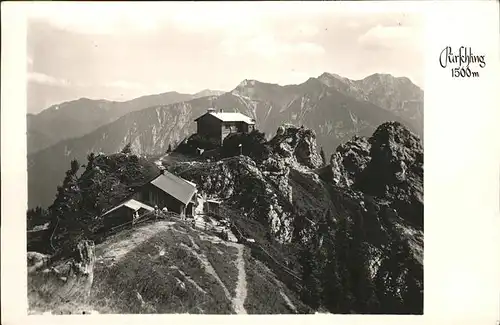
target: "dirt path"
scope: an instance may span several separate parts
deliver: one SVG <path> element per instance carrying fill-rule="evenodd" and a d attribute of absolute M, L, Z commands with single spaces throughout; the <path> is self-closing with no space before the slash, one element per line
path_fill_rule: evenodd
<path fill-rule="evenodd" d="M 124 255 L 159 232 L 168 229 L 188 235 L 193 247 L 190 247 L 182 243 L 180 245 L 194 255 L 201 263 L 207 273 L 213 276 L 222 288 L 226 297 L 232 304 L 235 314 L 247 314 L 244 304 L 247 296 L 247 286 L 244 256 L 244 245 L 232 242 L 226 242 L 214 236 L 206 235 L 196 229 L 192 229 L 197 232 L 201 239 L 207 240 L 213 243 L 219 243 L 236 248 L 238 252 L 235 262 L 238 272 L 238 276 L 234 298 L 218 275 L 214 268 L 206 256 L 201 252 L 199 247 L 188 233 L 172 227 L 177 222 L 160 221 L 136 229 L 131 233 L 126 234 L 127 238 L 124 240 L 125 234 L 116 236 L 106 243 L 96 246 L 97 261 L 102 261 L 107 260 L 113 264 L 120 260 Z M 197 285 L 188 275 L 181 273 L 188 282 L 194 283 L 196 288 L 203 293 L 207 292 Z M 159 254 L 161 255 L 161 248 Z"/>
<path fill-rule="evenodd" d="M 210 241 L 214 243 L 220 243 L 232 247 L 236 248 L 238 252 L 237 258 L 235 262 L 238 270 L 238 277 L 235 296 L 231 299 L 234 311 L 238 314 L 247 314 L 244 304 L 246 300 L 247 294 L 247 286 L 245 264 L 243 255 L 245 246 L 237 243 L 224 241 L 216 237 L 209 236 L 205 235 L 200 235 L 200 238 L 206 240 Z"/>
<path fill-rule="evenodd" d="M 230 245 L 238 248 L 238 255 L 236 263 L 238 270 L 238 279 L 235 296 L 232 300 L 233 308 L 237 314 L 247 314 L 246 309 L 245 311 L 244 304 L 246 299 L 247 293 L 247 286 L 245 266 L 243 255 L 244 250 L 244 246 L 240 244 L 241 245 Z"/>
<path fill-rule="evenodd" d="M 220 239 L 220 238 L 199 233 L 200 239 L 209 241 L 215 244 L 219 243 L 228 246 L 236 248 L 238 251 L 237 258 L 235 262 L 238 272 L 238 278 L 235 292 L 235 296 L 231 298 L 227 295 L 229 294 L 224 284 L 220 280 L 215 271 L 211 266 L 210 267 L 213 271 L 217 280 L 221 285 L 226 293 L 227 292 L 226 296 L 232 303 L 233 308 L 236 314 L 247 314 L 244 304 L 246 300 L 247 294 L 247 286 L 245 264 L 243 255 L 245 246 L 244 245 L 232 242 L 228 242 Z M 202 257 L 193 250 L 192 251 L 196 254 L 198 258 Z M 210 264 L 207 259 L 205 258 L 206 263 Z"/>

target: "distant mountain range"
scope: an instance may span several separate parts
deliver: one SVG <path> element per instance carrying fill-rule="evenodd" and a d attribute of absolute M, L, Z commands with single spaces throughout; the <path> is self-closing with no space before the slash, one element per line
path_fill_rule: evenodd
<path fill-rule="evenodd" d="M 39 151 L 63 140 L 82 136 L 92 131 L 101 126 L 112 122 L 125 114 L 148 107 L 162 105 L 166 105 L 177 102 L 185 101 L 201 97 L 221 94 L 224 92 L 207 89 L 195 94 L 184 94 L 176 92 L 168 92 L 160 94 L 150 95 L 144 96 L 127 101 L 120 102 L 100 99 L 96 100 L 85 98 L 54 105 L 35 115 L 31 114 L 27 114 L 27 150 L 29 154 Z"/>
<path fill-rule="evenodd" d="M 379 125 L 387 121 L 400 121 L 419 136 L 423 135 L 423 91 L 407 78 L 398 78 L 385 74 L 375 74 L 360 80 L 350 80 L 327 72 L 318 77 L 309 79 L 301 84 L 284 86 L 245 79 L 234 90 L 222 94 L 204 91 L 194 95 L 171 93 L 141 97 L 127 102 L 94 101 L 83 99 L 54 106 L 35 116 L 28 116 L 28 148 L 32 149 L 28 157 L 28 195 L 29 207 L 50 205 L 72 158 L 84 161 L 88 152 L 99 152 L 110 153 L 119 151 L 130 141 L 134 152 L 144 154 L 160 154 L 165 152 L 170 144 L 174 145 L 195 131 L 194 119 L 211 107 L 228 111 L 237 111 L 255 118 L 258 128 L 269 137 L 274 135 L 278 127 L 284 123 L 302 125 L 315 131 L 318 145 L 322 146 L 328 155 L 332 153 L 338 145 L 351 139 L 353 135 L 370 136 Z M 35 140 L 35 135 L 41 135 L 40 140 Z"/>

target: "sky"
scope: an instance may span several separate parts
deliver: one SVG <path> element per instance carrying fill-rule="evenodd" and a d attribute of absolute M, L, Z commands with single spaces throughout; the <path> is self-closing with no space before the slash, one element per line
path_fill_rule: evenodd
<path fill-rule="evenodd" d="M 373 73 L 389 73 L 395 76 L 406 76 L 420 87 L 424 87 L 424 67 L 423 46 L 424 18 L 416 12 L 388 11 L 386 4 L 363 5 L 363 10 L 352 2 L 257 2 L 228 2 L 98 3 L 34 3 L 29 13 L 27 42 L 28 100 L 28 113 L 37 113 L 51 105 L 81 97 L 122 101 L 145 95 L 174 91 L 185 93 L 195 93 L 205 89 L 231 91 L 245 78 L 284 85 L 301 83 L 324 72 L 335 73 L 351 79 L 361 79 Z"/>

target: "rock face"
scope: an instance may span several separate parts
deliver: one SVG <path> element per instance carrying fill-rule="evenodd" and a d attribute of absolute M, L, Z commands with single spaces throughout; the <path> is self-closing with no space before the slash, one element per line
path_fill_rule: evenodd
<path fill-rule="evenodd" d="M 383 197 L 392 203 L 397 210 L 405 213 L 406 219 L 419 228 L 423 229 L 423 148 L 418 138 L 399 123 L 394 122 L 384 124 L 378 128 L 370 140 L 371 148 L 370 152 L 371 160 L 367 167 L 360 176 L 356 186 L 362 191 L 378 197 Z"/>
<path fill-rule="evenodd" d="M 407 77 L 401 77 L 397 78 L 387 74 L 376 73 L 360 80 L 351 80 L 334 74 L 324 73 L 318 79 L 324 84 L 336 89 L 341 92 L 360 100 L 365 100 L 394 113 L 413 123 L 420 134 L 423 132 L 423 113 L 424 91 L 414 84 Z"/>
<path fill-rule="evenodd" d="M 288 125 L 284 125 L 279 128 L 276 136 L 269 141 L 270 153 L 268 157 L 259 163 L 246 156 L 233 157 L 212 163 L 180 164 L 173 167 L 172 171 L 197 183 L 202 191 L 209 194 L 213 194 L 232 202 L 245 213 L 253 215 L 260 221 L 271 229 L 272 235 L 282 242 L 291 242 L 303 228 L 294 223 L 294 214 L 302 215 L 313 214 L 322 215 L 329 206 L 329 201 L 327 193 L 317 174 L 311 170 L 321 166 L 322 160 L 318 153 L 314 132 L 304 128 L 299 128 Z"/>
<path fill-rule="evenodd" d="M 284 125 L 279 127 L 275 137 L 269 143 L 274 147 L 274 151 L 279 153 L 284 158 L 292 158 L 299 164 L 307 167 L 313 169 L 320 167 L 322 164 L 322 160 L 317 149 L 316 136 L 314 131 L 302 127 L 298 128 L 291 125 Z"/>
<path fill-rule="evenodd" d="M 331 155 L 330 164 L 333 175 L 333 179 L 334 184 L 344 187 L 350 187 L 354 182 L 356 177 L 366 166 L 370 159 L 369 152 L 370 154 L 370 145 L 366 137 L 361 137 L 355 136 L 353 139 L 339 146 L 334 154 Z"/>
<path fill-rule="evenodd" d="M 333 312 L 345 312 L 350 308 L 357 312 L 378 313 L 422 313 L 423 297 L 423 153 L 419 139 L 399 122 L 388 122 L 379 126 L 370 138 L 356 137 L 340 146 L 331 157 L 329 166 L 321 168 L 321 158 L 317 152 L 315 134 L 308 129 L 286 125 L 279 127 L 275 137 L 268 142 L 270 153 L 266 159 L 257 162 L 245 156 L 232 157 L 209 163 L 182 163 L 172 167 L 172 171 L 198 184 L 202 192 L 224 199 L 227 204 L 246 217 L 257 221 L 269 230 L 269 235 L 284 245 L 313 245 L 314 259 L 320 264 L 333 259 L 336 264 L 332 271 L 321 270 L 327 275 L 317 275 L 319 283 L 324 282 L 319 291 L 334 287 L 333 292 L 345 291 L 345 295 L 332 300 L 349 301 L 351 295 L 354 302 L 339 305 L 331 301 L 333 293 L 325 294 L 323 306 Z M 357 289 L 346 284 L 338 286 L 345 274 L 357 274 L 360 278 L 348 280 L 363 283 L 363 289 Z"/>
<path fill-rule="evenodd" d="M 383 198 L 401 211 L 405 211 L 406 219 L 421 229 L 423 228 L 423 149 L 419 138 L 398 122 L 388 122 L 381 125 L 369 139 L 357 137 L 345 144 L 338 147 L 336 152 L 331 156 L 331 176 L 334 183 L 339 186 L 354 189 L 371 196 Z"/>
<path fill-rule="evenodd" d="M 414 312 L 404 304 L 405 299 L 411 299 L 421 309 L 421 297 L 423 290 L 423 151 L 419 138 L 398 122 L 387 122 L 378 127 L 371 138 L 356 138 L 337 149 L 331 158 L 331 169 L 325 178 L 330 179 L 338 186 L 344 190 L 344 195 L 359 202 L 361 207 L 367 238 L 373 252 L 377 252 L 378 257 L 373 260 L 372 269 L 374 280 L 378 285 L 382 298 L 391 308 Z M 404 297 L 405 293 L 413 298 Z M 399 269 L 394 265 L 399 262 Z"/>

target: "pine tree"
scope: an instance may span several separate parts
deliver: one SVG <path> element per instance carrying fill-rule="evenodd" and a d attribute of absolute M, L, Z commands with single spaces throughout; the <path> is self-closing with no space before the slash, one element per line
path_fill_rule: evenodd
<path fill-rule="evenodd" d="M 337 272 L 339 281 L 339 285 L 342 293 L 341 298 L 337 304 L 340 312 L 345 313 L 349 312 L 353 309 L 354 299 L 352 292 L 352 281 L 350 276 L 349 261 L 351 257 L 351 252 L 350 248 L 351 244 L 351 232 L 349 222 L 345 216 L 339 216 L 336 227 L 334 240 L 335 254 L 334 254 L 337 264 Z"/>
<path fill-rule="evenodd" d="M 53 219 L 51 223 L 51 232 L 55 234 L 55 239 L 51 243 L 54 249 L 59 249 L 71 246 L 64 243 L 60 240 L 67 240 L 71 238 L 76 238 L 81 231 L 78 218 L 79 207 L 82 196 L 77 181 L 77 175 L 80 165 L 76 159 L 71 161 L 71 167 L 67 172 L 62 185 L 58 186 L 56 198 L 53 204 L 49 207 L 49 211 Z"/>
<path fill-rule="evenodd" d="M 126 154 L 130 154 L 132 151 L 131 146 L 131 142 L 127 143 L 125 147 L 122 149 L 121 153 Z"/>
<path fill-rule="evenodd" d="M 338 274 L 338 268 L 336 256 L 336 251 L 334 239 L 335 237 L 332 227 L 333 214 L 330 209 L 323 219 L 319 223 L 318 234 L 322 237 L 318 260 L 322 260 L 320 273 L 321 283 L 321 300 L 323 306 L 333 313 L 342 311 L 339 307 L 339 303 L 344 297 Z"/>
<path fill-rule="evenodd" d="M 326 164 L 326 160 L 325 153 L 323 149 L 323 147 L 321 147 L 320 151 L 320 155 L 322 159 L 322 163 L 324 167 Z"/>
<path fill-rule="evenodd" d="M 361 222 L 361 216 L 357 215 L 354 219 L 353 230 L 353 234 L 352 238 L 350 263 L 349 267 L 351 275 L 351 282 L 356 285 L 353 288 L 353 294 L 356 300 L 356 312 L 368 313 L 373 312 L 376 307 L 378 302 L 375 296 L 375 291 L 369 268 L 369 257 L 368 246 L 365 241 L 364 231 Z"/>
<path fill-rule="evenodd" d="M 48 211 L 39 206 L 36 207 L 28 210 L 27 213 L 27 229 L 31 229 L 36 226 L 42 225 L 50 221 L 50 217 L 49 216 Z"/>
<path fill-rule="evenodd" d="M 313 249 L 311 245 L 305 245 L 301 250 L 299 254 L 299 262 L 302 266 L 302 285 L 301 296 L 302 300 L 314 310 L 316 310 L 320 305 L 320 284 L 318 279 L 316 276 L 317 270 L 317 263 L 315 255 L 314 257 Z"/>
<path fill-rule="evenodd" d="M 95 167 L 96 161 L 95 155 L 92 153 L 87 156 L 88 161 L 85 172 L 81 176 L 78 182 L 81 191 L 82 199 L 80 203 L 80 220 L 85 231 L 93 232 L 95 229 L 94 224 L 103 209 L 103 206 L 100 197 L 103 191 L 102 184 L 101 175 Z"/>

